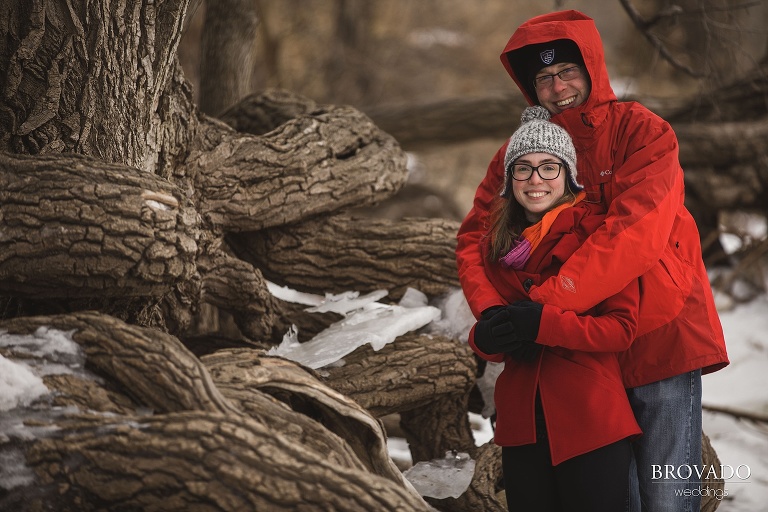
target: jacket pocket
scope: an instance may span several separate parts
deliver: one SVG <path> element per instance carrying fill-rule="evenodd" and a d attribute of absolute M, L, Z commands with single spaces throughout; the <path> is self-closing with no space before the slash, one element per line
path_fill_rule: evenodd
<path fill-rule="evenodd" d="M 695 270 L 689 262 L 685 259 L 683 254 L 678 248 L 679 243 L 675 241 L 668 244 L 660 260 L 670 278 L 680 290 L 684 297 L 687 297 L 691 292 Z"/>
<path fill-rule="evenodd" d="M 679 252 L 676 241 L 671 241 L 665 248 L 661 258 L 657 262 L 647 273 L 640 277 L 641 294 L 637 337 L 664 325 L 674 319 L 681 311 L 686 299 L 691 293 L 694 271 L 688 262 L 684 260 Z"/>

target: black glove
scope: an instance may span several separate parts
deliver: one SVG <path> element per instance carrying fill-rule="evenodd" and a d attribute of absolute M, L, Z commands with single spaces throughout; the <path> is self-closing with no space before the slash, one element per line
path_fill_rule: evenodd
<path fill-rule="evenodd" d="M 474 339 L 475 345 L 486 354 L 506 353 L 517 360 L 526 361 L 535 360 L 543 347 L 535 343 L 538 332 L 543 305 L 529 301 L 519 301 L 503 309 L 493 308 L 483 313 L 475 328 Z"/>
<path fill-rule="evenodd" d="M 543 347 L 533 341 L 518 341 L 511 343 L 505 353 L 517 361 L 526 362 L 531 362 L 535 361 L 541 352 Z"/>
<path fill-rule="evenodd" d="M 489 319 L 497 313 L 506 309 L 507 306 L 497 305 L 498 306 L 493 306 L 486 309 L 481 313 L 481 320 L 485 320 Z"/>
<path fill-rule="evenodd" d="M 506 310 L 509 314 L 510 322 L 514 327 L 514 337 L 519 341 L 527 341 L 532 342 L 537 338 L 543 309 L 543 305 L 536 302 L 528 301 L 519 301 L 507 306 Z"/>
<path fill-rule="evenodd" d="M 541 304 L 529 301 L 518 301 L 507 307 L 507 312 L 510 318 L 509 323 L 514 326 L 514 333 L 510 336 L 516 339 L 506 352 L 511 357 L 519 361 L 526 362 L 531 362 L 536 360 L 543 348 L 542 346 L 534 342 L 538 335 L 543 306 Z"/>
<path fill-rule="evenodd" d="M 474 334 L 474 342 L 476 346 L 486 354 L 494 354 L 502 352 L 496 345 L 491 329 L 491 319 L 500 313 L 506 319 L 506 306 L 493 306 L 483 311 L 480 318 L 476 324 Z M 499 321 L 503 320 L 501 317 Z"/>

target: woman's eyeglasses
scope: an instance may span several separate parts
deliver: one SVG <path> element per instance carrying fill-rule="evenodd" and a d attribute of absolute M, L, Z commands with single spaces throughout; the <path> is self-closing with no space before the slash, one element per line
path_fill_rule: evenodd
<path fill-rule="evenodd" d="M 545 163 L 538 166 L 533 166 L 526 164 L 513 164 L 512 169 L 512 178 L 517 181 L 528 181 L 532 176 L 535 170 L 543 180 L 553 180 L 559 177 L 562 168 L 564 164 L 551 162 L 553 163 Z"/>

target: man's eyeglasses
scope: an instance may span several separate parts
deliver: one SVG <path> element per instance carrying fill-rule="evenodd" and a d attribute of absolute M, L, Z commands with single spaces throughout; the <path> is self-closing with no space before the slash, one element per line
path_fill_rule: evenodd
<path fill-rule="evenodd" d="M 562 168 L 564 164 L 551 162 L 552 163 L 545 163 L 538 166 L 533 166 L 526 164 L 513 164 L 512 169 L 512 178 L 517 181 L 526 181 L 530 179 L 535 170 L 543 180 L 553 180 L 559 177 Z"/>
<path fill-rule="evenodd" d="M 543 89 L 552 87 L 554 83 L 554 77 L 557 76 L 562 81 L 569 81 L 582 76 L 582 71 L 580 66 L 572 66 L 562 70 L 557 73 L 538 76 L 533 81 L 535 89 Z"/>

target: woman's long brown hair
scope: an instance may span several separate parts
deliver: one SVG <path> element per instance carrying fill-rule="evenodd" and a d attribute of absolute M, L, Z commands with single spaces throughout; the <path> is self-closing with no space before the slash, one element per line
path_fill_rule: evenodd
<path fill-rule="evenodd" d="M 501 189 L 497 195 L 492 205 L 489 217 L 490 225 L 486 238 L 489 245 L 488 258 L 493 263 L 506 254 L 510 249 L 512 244 L 531 223 L 525 218 L 525 209 L 516 201 L 510 187 L 508 197 L 501 197 Z M 577 194 L 571 188 L 570 181 L 566 175 L 563 196 L 551 207 L 553 208 L 563 203 L 572 202 Z M 565 171 L 569 172 L 566 166 Z"/>

